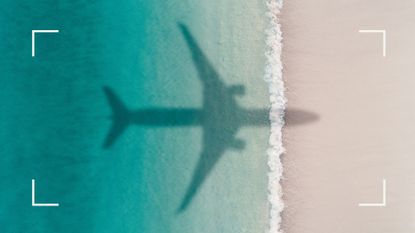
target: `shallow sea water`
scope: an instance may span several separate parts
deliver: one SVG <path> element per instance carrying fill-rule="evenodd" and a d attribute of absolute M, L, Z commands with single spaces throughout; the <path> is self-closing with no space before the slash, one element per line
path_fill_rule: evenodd
<path fill-rule="evenodd" d="M 267 169 L 268 126 L 240 128 L 235 136 L 246 142 L 243 150 L 226 150 L 184 210 L 179 211 L 203 147 L 203 132 L 200 126 L 178 127 L 128 126 L 109 148 L 102 147 L 111 125 L 111 109 L 104 92 L 104 87 L 110 88 L 130 110 L 149 108 L 200 109 L 203 105 L 203 87 L 189 49 L 177 23 L 186 25 L 225 85 L 242 84 L 246 94 L 235 98 L 240 107 L 266 109 L 268 105 L 268 92 L 263 77 L 265 60 L 264 17 L 265 7 L 262 1 L 214 1 L 195 3 L 184 1 L 88 1 L 73 0 L 68 1 L 4 1 L 0 13 L 0 52 L 1 87 L 0 98 L 0 154 L 0 174 L 2 191 L 0 195 L 0 231 L 7 233 L 118 232 L 182 232 L 263 232 L 268 228 Z M 36 179 L 36 202 L 58 202 L 61 206 L 54 208 L 31 206 L 31 179 Z M 36 56 L 31 58 L 31 33 L 32 29 L 59 29 L 58 34 L 39 34 L 36 38 Z"/>

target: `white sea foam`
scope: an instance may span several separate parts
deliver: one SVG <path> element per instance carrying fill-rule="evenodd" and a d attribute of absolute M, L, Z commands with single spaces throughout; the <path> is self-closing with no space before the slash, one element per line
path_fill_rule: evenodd
<path fill-rule="evenodd" d="M 284 151 L 282 143 L 282 128 L 284 124 L 284 115 L 286 100 L 284 94 L 284 84 L 282 76 L 282 69 L 283 69 L 281 60 L 282 42 L 282 34 L 278 17 L 283 4 L 282 0 L 267 0 L 267 5 L 268 9 L 267 16 L 269 20 L 266 32 L 266 38 L 267 50 L 265 54 L 266 58 L 265 81 L 269 84 L 269 89 L 271 108 L 269 117 L 271 122 L 270 136 L 269 141 L 270 146 L 267 152 L 268 156 L 268 164 L 269 168 L 268 179 L 268 199 L 270 204 L 269 211 L 269 233 L 278 233 L 282 232 L 281 227 L 281 213 L 284 207 L 284 204 L 282 200 L 282 189 L 280 183 L 283 169 L 280 158 Z"/>

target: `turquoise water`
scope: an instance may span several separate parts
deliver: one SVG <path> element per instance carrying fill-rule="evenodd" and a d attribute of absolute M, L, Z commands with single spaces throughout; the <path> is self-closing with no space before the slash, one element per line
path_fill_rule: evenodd
<path fill-rule="evenodd" d="M 178 211 L 189 184 L 203 146 L 202 127 L 167 127 L 135 126 L 127 127 L 110 148 L 101 147 L 111 126 L 111 110 L 102 87 L 107 86 L 132 110 L 152 107 L 199 109 L 203 104 L 202 86 L 189 49 L 177 25 L 179 21 L 188 27 L 218 73 L 226 84 L 244 84 L 246 91 L 245 96 L 236 98 L 239 104 L 247 108 L 267 108 L 266 84 L 262 82 L 264 58 L 262 2 L 231 1 L 226 3 L 215 1 L 210 2 L 129 0 L 123 1 L 4 1 L 0 10 L 0 68 L 1 72 L 0 113 L 0 185 L 0 231 L 8 233 L 105 232 L 264 232 L 268 221 L 266 195 L 267 174 L 266 155 L 268 127 L 248 127 L 237 132 L 237 136 L 243 138 L 246 144 L 245 149 L 226 151 L 184 211 Z M 32 29 L 59 29 L 60 33 L 36 35 L 36 57 L 31 57 L 31 33 Z M 36 179 L 36 202 L 59 202 L 59 207 L 31 207 L 31 179 Z"/>

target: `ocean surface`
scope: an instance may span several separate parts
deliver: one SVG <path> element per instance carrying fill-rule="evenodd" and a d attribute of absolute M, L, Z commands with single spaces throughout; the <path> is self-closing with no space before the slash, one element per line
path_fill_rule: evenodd
<path fill-rule="evenodd" d="M 268 85 L 264 80 L 267 44 L 265 31 L 268 23 L 266 2 L 242 0 L 185 1 L 181 0 L 159 1 L 150 0 L 98 1 L 74 0 L 23 1 L 3 0 L 0 12 L 0 85 L 2 89 L 0 93 L 0 232 L 5 233 L 111 233 L 138 232 L 142 233 L 249 232 L 266 232 L 269 228 L 270 205 L 268 199 L 268 160 L 267 153 L 269 137 L 268 110 L 270 106 Z M 59 207 L 32 207 L 31 182 L 34 178 L 36 182 L 36 203 L 59 203 Z M 36 34 L 36 55 L 31 57 L 31 30 L 53 30 L 60 33 Z M 229 96 L 226 87 L 233 86 L 235 91 L 246 90 L 228 101 L 221 98 Z M 208 159 L 201 162 L 215 164 L 208 168 L 202 164 L 203 177 L 196 175 L 201 156 Z M 208 96 L 204 77 L 218 80 Z M 235 118 L 248 124 L 233 125 Z M 202 111 L 208 104 L 213 111 Z M 115 127 L 115 133 L 108 135 L 111 127 Z M 245 109 L 249 114 L 244 114 L 239 109 Z"/>

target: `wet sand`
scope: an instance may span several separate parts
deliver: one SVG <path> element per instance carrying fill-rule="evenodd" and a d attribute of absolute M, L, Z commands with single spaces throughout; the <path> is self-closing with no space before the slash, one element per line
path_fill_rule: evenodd
<path fill-rule="evenodd" d="M 398 232 L 402 233 L 415 231 L 415 153 L 413 149 L 415 144 L 415 79 L 414 74 L 415 54 L 415 1 L 391 1 L 325 0 L 310 1 L 290 0 L 284 3 L 281 18 L 284 41 L 283 53 L 284 77 L 286 84 L 287 108 L 295 108 L 319 115 L 315 121 L 300 125 L 290 125 L 290 114 L 284 132 L 284 145 L 286 152 L 283 157 L 284 171 L 283 187 L 285 206 L 282 227 L 285 233 L 373 232 L 382 233 Z M 358 207 L 359 202 L 382 202 L 382 179 L 386 179 L 386 207 Z M 382 34 L 359 34 L 360 29 L 386 29 L 386 57 L 382 56 Z"/>

